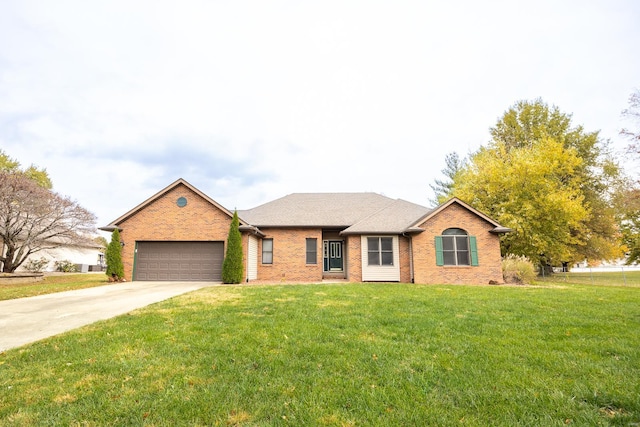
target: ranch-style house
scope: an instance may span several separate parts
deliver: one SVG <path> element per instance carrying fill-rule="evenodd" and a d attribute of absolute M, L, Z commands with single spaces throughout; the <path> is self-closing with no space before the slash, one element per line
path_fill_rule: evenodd
<path fill-rule="evenodd" d="M 459 199 L 453 198 L 435 208 L 429 208 L 403 200 L 390 198 L 376 193 L 295 193 L 248 210 L 238 211 L 242 236 L 246 282 L 315 282 L 332 281 L 365 282 L 396 282 L 430 284 L 483 284 L 503 282 L 499 236 L 509 230 Z M 118 227 L 121 236 L 126 279 L 138 281 L 220 281 L 226 242 L 233 213 L 183 179 L 179 179 L 101 229 L 109 232 Z"/>

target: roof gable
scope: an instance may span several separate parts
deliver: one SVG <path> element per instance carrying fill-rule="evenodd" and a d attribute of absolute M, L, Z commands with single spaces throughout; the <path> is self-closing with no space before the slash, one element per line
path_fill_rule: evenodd
<path fill-rule="evenodd" d="M 440 213 L 453 204 L 457 204 L 483 220 L 496 227 L 491 231 L 494 233 L 506 233 L 512 231 L 511 229 L 504 227 L 483 213 L 472 207 L 458 198 L 454 197 L 434 209 L 426 215 L 418 220 L 412 225 L 417 226 L 423 224 Z"/>
<path fill-rule="evenodd" d="M 116 228 L 125 221 L 139 212 L 157 200 L 161 198 L 171 191 L 180 186 L 184 186 L 230 217 L 232 217 L 233 213 L 202 192 L 182 178 L 180 178 L 174 182 L 135 207 L 109 224 L 108 226 L 99 228 L 103 230 L 110 231 Z"/>
<path fill-rule="evenodd" d="M 416 219 L 422 217 L 431 210 L 427 208 L 404 200 L 399 199 L 393 201 L 381 209 L 366 217 L 359 221 L 342 232 L 342 234 L 370 234 L 374 233 L 385 234 L 399 234 L 407 232 Z"/>

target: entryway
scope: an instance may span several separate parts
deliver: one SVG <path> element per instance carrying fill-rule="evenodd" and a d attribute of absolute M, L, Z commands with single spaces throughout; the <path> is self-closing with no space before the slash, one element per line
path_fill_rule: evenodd
<path fill-rule="evenodd" d="M 330 278 L 341 279 L 345 278 L 344 241 L 336 239 L 325 239 L 323 242 L 323 278 Z"/>

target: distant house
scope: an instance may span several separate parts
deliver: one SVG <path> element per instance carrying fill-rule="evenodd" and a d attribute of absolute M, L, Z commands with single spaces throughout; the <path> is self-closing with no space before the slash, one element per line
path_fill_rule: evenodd
<path fill-rule="evenodd" d="M 373 193 L 301 193 L 289 195 L 248 210 L 238 211 L 243 242 L 246 282 L 318 282 L 334 280 L 354 282 L 396 282 L 434 284 L 464 283 L 469 284 L 503 283 L 499 236 L 509 230 L 462 201 L 454 198 L 434 209 Z M 179 179 L 101 229 L 109 232 L 118 227 L 122 241 L 125 277 L 130 280 L 220 281 L 226 240 L 233 213 L 182 179 Z"/>
<path fill-rule="evenodd" d="M 67 261 L 77 266 L 78 270 L 82 272 L 93 271 L 100 271 L 104 265 L 104 257 L 102 246 L 90 239 L 88 239 L 82 244 L 66 245 L 62 245 L 54 249 L 44 249 L 29 256 L 25 262 L 15 271 L 20 272 L 27 271 L 26 266 L 30 260 L 38 260 L 42 258 L 46 259 L 48 262 L 42 270 L 48 272 L 56 271 L 56 262 L 60 262 Z"/>

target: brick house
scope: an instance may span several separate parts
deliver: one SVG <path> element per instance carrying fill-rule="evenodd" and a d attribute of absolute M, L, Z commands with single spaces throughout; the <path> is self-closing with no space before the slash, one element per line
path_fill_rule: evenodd
<path fill-rule="evenodd" d="M 238 211 L 243 242 L 246 282 L 320 282 L 324 280 L 404 282 L 449 284 L 454 283 L 485 284 L 491 282 L 502 283 L 499 235 L 511 231 L 455 197 L 434 209 L 373 193 L 295 193 L 248 210 Z M 226 241 L 233 213 L 181 178 L 101 229 L 107 231 L 119 229 L 123 245 L 123 260 L 126 280 L 193 280 L 220 281 Z"/>

